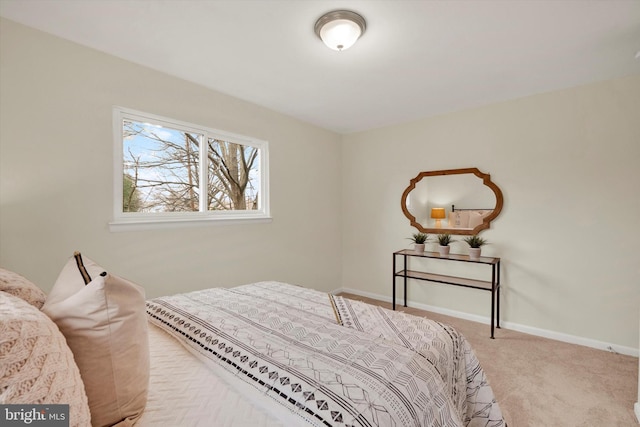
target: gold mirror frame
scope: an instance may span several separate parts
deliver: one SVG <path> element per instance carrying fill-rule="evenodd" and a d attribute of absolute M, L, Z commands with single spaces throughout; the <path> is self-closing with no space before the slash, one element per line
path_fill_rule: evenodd
<path fill-rule="evenodd" d="M 499 215 L 503 206 L 503 195 L 499 187 L 491 181 L 490 175 L 482 172 L 476 168 L 465 168 L 461 169 L 456 169 L 422 172 L 410 181 L 410 185 L 406 188 L 402 195 L 401 202 L 402 211 L 406 217 L 410 220 L 410 224 L 421 232 L 429 234 L 441 234 L 444 232 L 451 234 L 462 235 L 474 235 L 485 229 L 490 228 L 490 222 Z M 457 175 L 459 174 L 472 174 L 481 179 L 483 184 L 492 190 L 496 199 L 496 205 L 491 214 L 484 218 L 482 223 L 473 229 L 437 228 L 426 228 L 417 222 L 415 216 L 410 213 L 407 207 L 407 201 L 409 194 L 415 187 L 418 182 L 426 177 L 435 176 Z"/>

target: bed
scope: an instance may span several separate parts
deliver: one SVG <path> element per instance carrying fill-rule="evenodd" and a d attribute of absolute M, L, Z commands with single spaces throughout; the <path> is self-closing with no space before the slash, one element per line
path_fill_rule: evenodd
<path fill-rule="evenodd" d="M 100 415 L 104 407 L 95 403 L 107 394 L 104 377 L 97 388 L 81 359 L 109 351 L 96 349 L 94 340 L 87 355 L 74 342 L 78 319 L 72 329 L 56 316 L 55 301 L 69 300 L 54 289 L 45 300 L 20 306 L 45 304 L 40 313 L 48 313 L 64 335 L 78 367 L 70 366 L 63 377 L 70 378 L 81 372 L 81 378 L 54 398 L 49 394 L 28 402 L 16 392 L 27 379 L 11 378 L 0 368 L 0 403 L 70 403 L 71 425 L 204 426 L 505 426 L 503 417 L 483 370 L 465 338 L 448 325 L 294 285 L 276 282 L 261 282 L 232 288 L 212 288 L 142 301 L 143 309 L 126 309 L 131 319 L 121 320 L 111 313 L 108 328 L 110 340 L 127 338 L 129 342 L 111 343 L 110 365 L 115 371 L 107 373 L 127 386 L 116 385 L 116 399 L 119 405 Z M 108 310 L 113 310 L 120 285 L 128 293 L 121 303 L 128 306 L 132 300 L 140 301 L 138 287 L 101 271 L 101 267 L 90 260 L 84 274 L 77 274 L 81 264 L 70 260 L 58 279 L 82 283 L 73 296 L 94 289 L 107 290 Z M 8 291 L 0 276 L 0 329 L 10 332 L 3 335 L 0 345 L 0 365 L 8 366 L 18 328 L 12 328 L 10 319 L 17 315 L 6 307 L 17 303 L 15 295 L 2 296 Z M 131 320 L 132 324 L 113 333 L 115 324 L 122 325 Z M 127 355 L 125 359 L 112 363 L 119 354 Z M 65 349 L 57 346 L 54 350 L 63 354 Z"/>

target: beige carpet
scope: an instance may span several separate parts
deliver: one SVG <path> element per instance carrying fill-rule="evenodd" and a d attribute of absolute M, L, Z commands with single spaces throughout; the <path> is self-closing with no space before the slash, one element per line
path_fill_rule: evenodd
<path fill-rule="evenodd" d="M 411 308 L 400 307 L 406 312 L 427 317 L 453 326 L 461 332 L 471 344 L 487 375 L 509 427 L 614 427 L 639 426 L 633 408 L 638 396 L 638 358 L 556 341 L 504 329 L 497 329 L 494 340 L 489 339 L 491 328 L 487 325 Z M 390 308 L 390 304 L 351 294 L 343 293 L 344 297 L 360 300 Z"/>

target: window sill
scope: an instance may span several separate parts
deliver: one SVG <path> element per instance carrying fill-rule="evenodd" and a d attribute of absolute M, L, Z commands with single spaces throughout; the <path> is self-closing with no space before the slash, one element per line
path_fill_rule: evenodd
<path fill-rule="evenodd" d="M 118 219 L 109 223 L 109 230 L 112 232 L 137 231 L 145 230 L 162 229 L 182 228 L 198 226 L 207 226 L 230 225 L 254 223 L 268 223 L 272 222 L 272 216 L 262 215 L 256 216 L 212 217 L 186 218 L 172 218 L 150 219 L 146 218 L 126 219 Z"/>

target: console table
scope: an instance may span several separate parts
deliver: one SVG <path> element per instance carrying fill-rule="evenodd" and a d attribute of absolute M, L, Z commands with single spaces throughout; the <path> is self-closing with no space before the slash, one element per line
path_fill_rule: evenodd
<path fill-rule="evenodd" d="M 409 249 L 393 252 L 393 311 L 396 307 L 396 279 L 399 277 L 403 278 L 404 292 L 404 306 L 407 307 L 407 279 L 413 279 L 434 282 L 476 289 L 485 290 L 491 292 L 491 338 L 494 339 L 494 318 L 495 320 L 495 327 L 500 328 L 499 316 L 500 308 L 500 258 L 488 257 L 480 257 L 472 260 L 468 255 L 451 254 L 442 256 L 437 252 L 420 252 Z M 487 265 L 491 267 L 491 281 L 486 281 L 460 277 L 429 273 L 426 268 L 422 268 L 421 271 L 409 269 L 408 260 L 413 257 L 420 258 L 426 258 L 446 262 L 463 262 L 481 264 Z M 397 257 L 402 257 L 402 270 L 397 270 Z"/>

